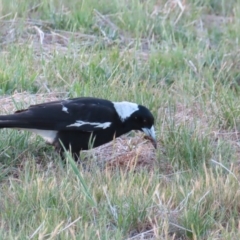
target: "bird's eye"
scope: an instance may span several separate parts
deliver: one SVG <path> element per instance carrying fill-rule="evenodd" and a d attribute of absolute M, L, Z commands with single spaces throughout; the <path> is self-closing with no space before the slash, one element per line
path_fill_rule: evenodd
<path fill-rule="evenodd" d="M 135 117 L 135 121 L 136 120 L 139 118 Z"/>
<path fill-rule="evenodd" d="M 147 123 L 147 120 L 145 119 L 142 120 L 144 121 L 142 122 Z"/>

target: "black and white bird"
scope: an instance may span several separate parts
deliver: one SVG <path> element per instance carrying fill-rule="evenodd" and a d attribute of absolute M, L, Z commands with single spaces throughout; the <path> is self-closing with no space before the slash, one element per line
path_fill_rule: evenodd
<path fill-rule="evenodd" d="M 0 128 L 10 128 L 27 130 L 38 134 L 62 154 L 64 153 L 64 148 L 71 151 L 75 159 L 78 159 L 81 150 L 88 150 L 90 141 L 92 140 L 92 147 L 97 147 L 110 141 L 132 130 L 138 130 L 142 131 L 152 140 L 156 149 L 156 141 L 154 127 L 154 118 L 150 111 L 144 106 L 129 102 L 113 102 L 108 100 L 89 97 L 76 98 L 50 102 L 34 105 L 32 105 L 27 109 L 17 111 L 13 114 L 7 115 L 0 115 Z"/>

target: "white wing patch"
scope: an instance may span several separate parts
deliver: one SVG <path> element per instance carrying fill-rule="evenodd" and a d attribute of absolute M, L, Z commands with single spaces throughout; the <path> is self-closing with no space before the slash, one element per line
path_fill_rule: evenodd
<path fill-rule="evenodd" d="M 100 123 L 94 122 L 86 122 L 79 120 L 76 121 L 76 122 L 67 126 L 68 127 L 80 127 L 84 125 L 91 125 L 95 127 L 93 128 L 100 128 L 105 129 L 109 127 L 110 127 L 111 123 L 111 122 Z"/>
<path fill-rule="evenodd" d="M 68 110 L 68 108 L 63 105 L 62 106 L 62 111 L 68 113 L 69 113 Z"/>
<path fill-rule="evenodd" d="M 47 130 L 31 129 L 25 129 L 23 130 L 28 130 L 35 133 L 39 135 L 47 142 L 51 144 L 53 143 L 56 138 L 57 134 L 57 131 L 51 130 Z"/>
<path fill-rule="evenodd" d="M 139 110 L 139 108 L 138 104 L 130 102 L 122 101 L 124 102 L 113 102 L 114 107 L 120 118 L 122 122 L 123 122 L 135 112 L 135 111 Z"/>

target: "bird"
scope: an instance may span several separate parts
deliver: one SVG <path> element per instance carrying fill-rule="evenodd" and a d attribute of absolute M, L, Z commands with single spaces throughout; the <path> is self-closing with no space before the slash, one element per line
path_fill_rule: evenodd
<path fill-rule="evenodd" d="M 133 130 L 138 130 L 144 132 L 146 136 L 151 140 L 156 149 L 157 144 L 154 127 L 154 119 L 153 115 L 147 107 L 129 101 L 116 102 L 105 99 L 90 97 L 79 97 L 42 103 L 34 105 L 30 105 L 27 109 L 19 110 L 12 114 L 6 115 L 0 115 L 0 128 L 10 128 L 14 129 L 27 130 L 41 136 L 46 142 L 53 146 L 58 153 L 63 157 L 65 150 L 70 151 L 75 161 L 79 160 L 81 151 L 100 146 L 111 141 L 116 138 Z"/>

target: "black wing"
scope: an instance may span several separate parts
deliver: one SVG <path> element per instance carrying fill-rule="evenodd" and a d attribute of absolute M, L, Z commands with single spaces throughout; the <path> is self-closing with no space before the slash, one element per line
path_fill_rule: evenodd
<path fill-rule="evenodd" d="M 112 102 L 103 99 L 91 98 L 75 98 L 66 100 L 50 102 L 31 106 L 27 109 L 18 111 L 15 114 L 0 116 L 0 127 L 24 128 L 33 129 L 56 130 L 69 130 L 92 131 L 100 130 L 109 127 L 116 117 L 116 113 L 114 108 Z"/>

